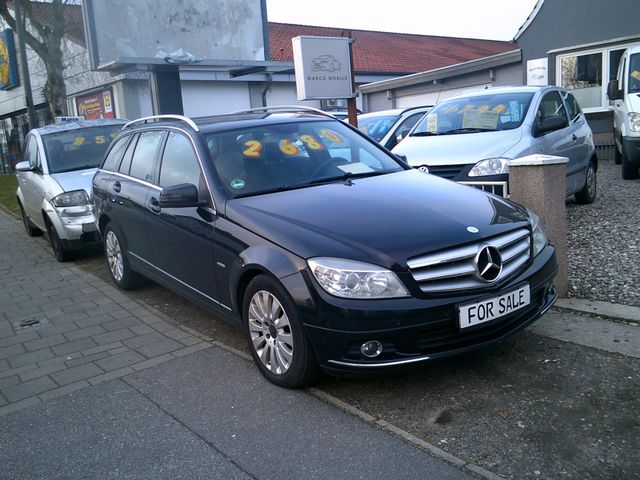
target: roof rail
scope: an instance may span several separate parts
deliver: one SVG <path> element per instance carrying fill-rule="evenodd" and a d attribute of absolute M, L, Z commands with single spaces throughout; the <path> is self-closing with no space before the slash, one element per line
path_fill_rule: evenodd
<path fill-rule="evenodd" d="M 125 129 L 138 123 L 146 123 L 151 120 L 178 120 L 184 122 L 197 132 L 201 131 L 193 120 L 183 115 L 167 114 L 157 115 L 140 118 L 129 122 L 122 128 Z"/>
<path fill-rule="evenodd" d="M 306 106 L 296 105 L 279 105 L 277 106 L 258 107 L 244 110 L 242 110 L 230 113 L 230 115 L 239 114 L 254 113 L 263 111 L 264 112 L 312 112 L 316 113 L 332 118 L 336 118 L 335 116 L 325 111 L 315 108 Z"/>

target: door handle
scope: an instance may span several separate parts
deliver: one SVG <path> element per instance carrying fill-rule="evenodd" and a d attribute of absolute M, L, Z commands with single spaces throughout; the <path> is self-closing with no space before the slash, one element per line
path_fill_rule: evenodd
<path fill-rule="evenodd" d="M 155 197 L 151 197 L 149 200 L 148 204 L 148 208 L 155 213 L 160 213 L 161 209 L 158 199 Z"/>
<path fill-rule="evenodd" d="M 114 192 L 119 193 L 120 193 L 121 189 L 121 183 L 118 181 L 117 181 L 113 184 L 112 188 Z"/>

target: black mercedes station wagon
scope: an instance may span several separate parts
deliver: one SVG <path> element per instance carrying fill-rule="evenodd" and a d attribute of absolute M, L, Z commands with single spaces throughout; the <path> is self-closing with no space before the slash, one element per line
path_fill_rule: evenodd
<path fill-rule="evenodd" d="M 554 248 L 548 241 L 535 214 L 500 197 L 415 170 L 353 128 L 323 112 L 296 107 L 270 107 L 197 120 L 167 115 L 139 119 L 127 124 L 114 141 L 93 180 L 93 199 L 111 276 L 120 289 L 132 288 L 143 275 L 201 304 L 244 329 L 254 360 L 263 375 L 277 385 L 294 388 L 310 383 L 321 369 L 331 374 L 385 371 L 457 354 L 496 343 L 535 321 L 552 305 L 558 295 L 552 283 L 557 270 Z"/>

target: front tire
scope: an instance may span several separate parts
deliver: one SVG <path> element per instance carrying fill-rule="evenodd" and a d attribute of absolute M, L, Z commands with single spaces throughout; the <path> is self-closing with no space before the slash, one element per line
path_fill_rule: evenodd
<path fill-rule="evenodd" d="M 140 275 L 133 271 L 128 260 L 122 239 L 122 235 L 109 222 L 103 230 L 105 256 L 107 261 L 107 265 L 111 278 L 118 287 L 123 290 L 129 290 L 135 288 L 141 283 L 141 279 Z"/>
<path fill-rule="evenodd" d="M 245 332 L 254 361 L 260 371 L 270 382 L 285 388 L 300 388 L 313 382 L 319 374 L 319 368 L 291 297 L 281 284 L 266 275 L 259 275 L 250 282 L 244 295 L 243 308 L 243 316 Z"/>
<path fill-rule="evenodd" d="M 623 149 L 621 153 L 621 171 L 623 179 L 635 179 L 639 177 L 639 164 L 631 162 L 628 156 Z"/>
<path fill-rule="evenodd" d="M 594 202 L 596 197 L 597 189 L 596 170 L 595 163 L 591 161 L 588 168 L 586 176 L 585 184 L 582 190 L 576 193 L 575 196 L 576 202 L 580 204 L 590 204 Z"/>
<path fill-rule="evenodd" d="M 67 262 L 73 258 L 73 252 L 65 246 L 64 242 L 60 238 L 55 228 L 51 222 L 48 222 L 47 231 L 51 244 L 54 256 L 58 262 Z"/>

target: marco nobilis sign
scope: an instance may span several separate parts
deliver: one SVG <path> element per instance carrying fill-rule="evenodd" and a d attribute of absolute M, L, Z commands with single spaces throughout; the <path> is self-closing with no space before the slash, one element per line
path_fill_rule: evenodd
<path fill-rule="evenodd" d="M 354 94 L 352 87 L 349 43 L 351 39 L 344 37 L 331 37 L 299 36 L 292 39 L 296 83 L 298 100 L 307 100 L 352 98 Z"/>

